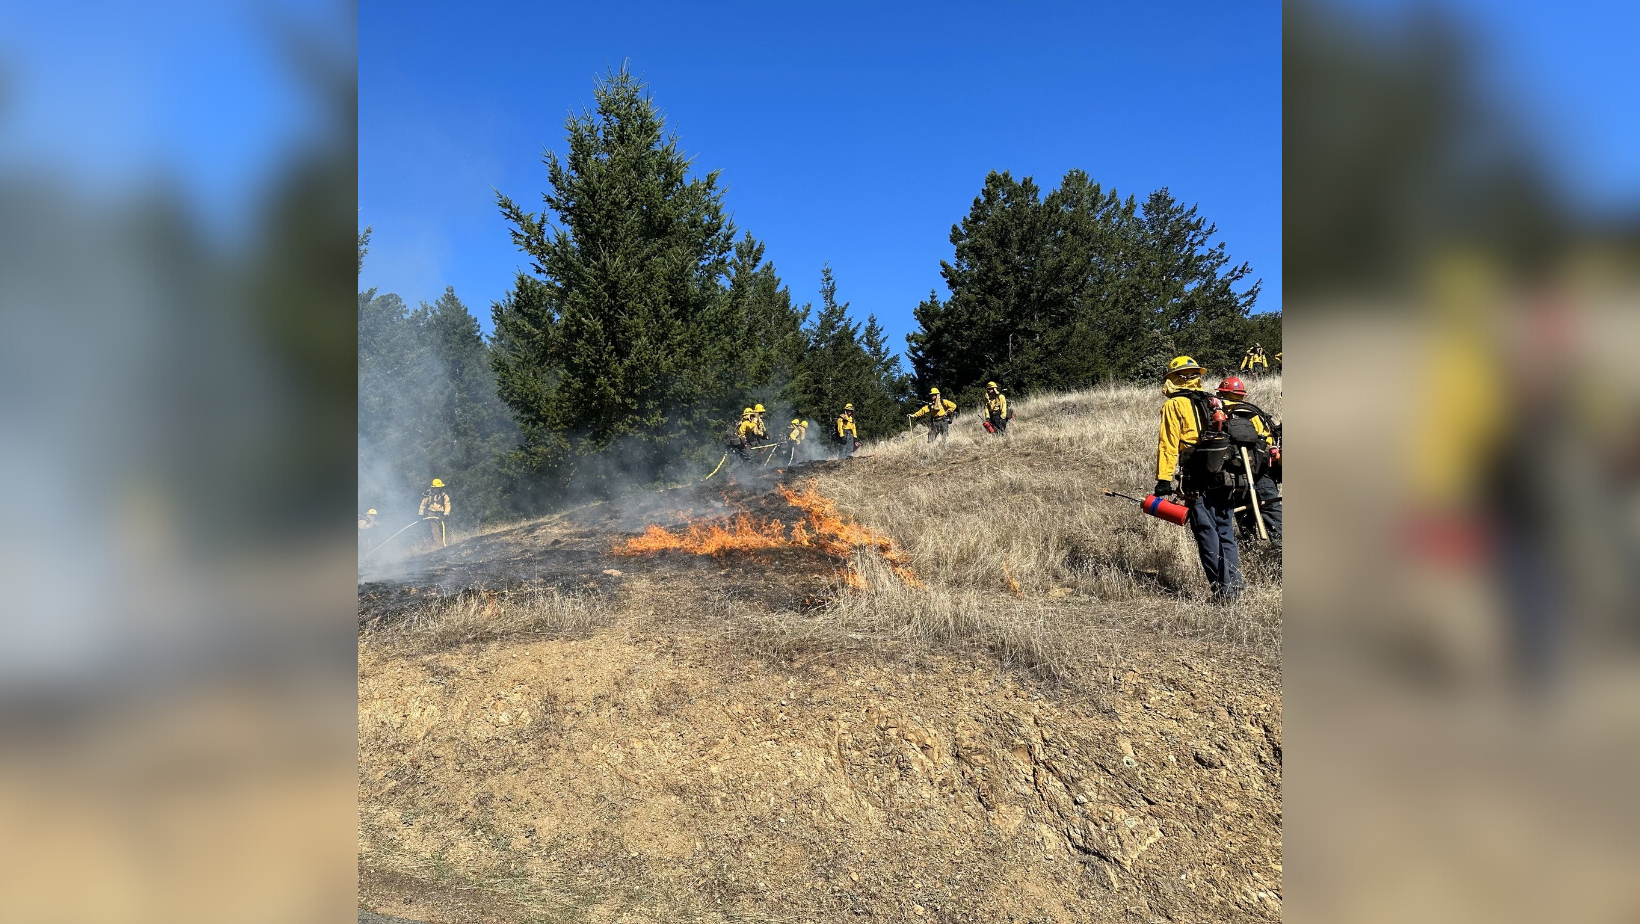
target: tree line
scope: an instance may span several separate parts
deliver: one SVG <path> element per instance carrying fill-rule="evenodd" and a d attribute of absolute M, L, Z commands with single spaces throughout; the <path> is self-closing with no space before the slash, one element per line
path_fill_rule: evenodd
<path fill-rule="evenodd" d="M 495 329 L 488 340 L 453 291 L 412 311 L 395 294 L 359 293 L 359 420 L 361 504 L 373 504 L 366 491 L 421 490 L 431 476 L 443 477 L 466 502 L 457 509 L 456 524 L 533 513 L 570 498 L 610 496 L 628 487 L 698 478 L 722 453 L 722 439 L 745 406 L 765 404 L 774 434 L 793 416 L 811 420 L 811 438 L 824 436 L 844 403 L 854 403 L 862 437 L 893 433 L 930 385 L 971 397 L 992 378 L 1017 395 L 1120 378 L 1152 378 L 1174 352 L 1191 351 L 1214 368 L 1232 368 L 1248 337 L 1259 333 L 1272 353 L 1279 348 L 1279 316 L 1247 317 L 1259 291 L 1246 264 L 1232 266 L 1213 226 L 1160 190 L 1138 206 L 1073 171 L 1044 197 L 1030 180 L 992 173 L 968 215 L 951 231 L 956 259 L 941 266 L 950 295 L 942 302 L 935 293 L 915 310 L 919 329 L 908 337 L 908 375 L 874 315 L 856 321 L 829 266 L 820 269 L 819 303 L 797 303 L 757 239 L 727 216 L 718 172 L 695 173 L 645 86 L 624 67 L 596 81 L 593 107 L 566 119 L 566 153 L 547 152 L 544 209 L 535 213 L 498 191 L 497 205 L 528 265 L 490 310 Z M 361 272 L 369 234 L 360 236 Z"/>

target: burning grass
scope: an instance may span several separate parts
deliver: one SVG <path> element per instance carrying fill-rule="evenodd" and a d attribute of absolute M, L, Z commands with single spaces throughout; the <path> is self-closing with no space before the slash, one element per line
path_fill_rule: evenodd
<path fill-rule="evenodd" d="M 869 582 L 854 563 L 857 552 L 873 552 L 887 567 L 889 573 L 907 586 L 921 586 L 905 553 L 890 536 L 873 530 L 838 512 L 835 501 L 821 493 L 816 483 L 812 480 L 794 489 L 785 485 L 776 486 L 780 496 L 801 516 L 788 530 L 780 519 L 756 517 L 743 511 L 731 517 L 696 519 L 677 531 L 650 524 L 642 534 L 615 545 L 616 554 L 631 555 L 677 550 L 698 555 L 719 555 L 727 553 L 794 548 L 815 549 L 849 564 L 842 574 L 847 586 L 864 590 Z"/>

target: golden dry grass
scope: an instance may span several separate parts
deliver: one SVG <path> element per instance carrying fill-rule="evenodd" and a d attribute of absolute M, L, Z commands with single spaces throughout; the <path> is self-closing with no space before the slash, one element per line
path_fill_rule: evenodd
<path fill-rule="evenodd" d="M 1160 395 L 1157 389 L 1114 386 L 1020 401 L 1007 440 L 985 433 L 971 413 L 964 416 L 946 441 L 929 445 L 919 430 L 867 446 L 859 461 L 821 476 L 820 488 L 837 499 L 840 509 L 895 538 L 909 554 L 924 588 L 909 587 L 867 567 L 868 591 L 841 595 L 823 617 L 844 633 L 978 645 L 1044 677 L 1065 680 L 1095 675 L 1115 643 L 1115 630 L 1140 628 L 1258 648 L 1267 653 L 1278 648 L 1281 628 L 1280 551 L 1262 543 L 1242 546 L 1248 589 L 1233 606 L 1211 603 L 1188 530 L 1141 515 L 1133 503 L 1101 495 L 1105 486 L 1142 496 L 1154 480 L 1155 432 Z M 1249 398 L 1272 414 L 1280 415 L 1280 378 L 1257 381 Z M 816 642 L 826 634 L 823 626 L 810 626 L 804 633 Z"/>
<path fill-rule="evenodd" d="M 567 593 L 554 587 L 541 587 L 502 595 L 491 593 L 471 593 L 440 599 L 382 630 L 371 630 L 364 639 L 401 653 L 426 653 L 473 643 L 509 639 L 533 639 L 584 635 L 610 622 L 615 614 L 611 600 L 600 595 Z"/>

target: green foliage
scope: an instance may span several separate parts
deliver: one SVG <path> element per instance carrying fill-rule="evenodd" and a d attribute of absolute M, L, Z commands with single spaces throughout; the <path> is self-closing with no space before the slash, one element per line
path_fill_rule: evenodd
<path fill-rule="evenodd" d="M 547 153 L 546 211 L 535 215 L 498 192 L 497 203 L 512 228 L 513 243 L 532 258 L 535 278 L 524 281 L 496 308 L 496 370 L 502 394 L 526 433 L 520 460 L 533 470 L 604 494 L 628 480 L 646 481 L 700 465 L 713 450 L 709 445 L 739 393 L 752 386 L 753 372 L 777 364 L 778 348 L 749 339 L 779 327 L 780 288 L 771 271 L 759 280 L 760 247 L 748 237 L 737 249 L 715 173 L 695 177 L 644 86 L 624 68 L 597 81 L 594 108 L 566 120 L 568 154 Z M 740 277 L 741 288 L 734 292 L 732 274 Z"/>
<path fill-rule="evenodd" d="M 873 315 L 869 316 L 864 327 L 848 318 L 848 303 L 836 301 L 836 282 L 829 265 L 821 269 L 821 307 L 811 326 L 805 329 L 806 347 L 797 361 L 787 393 L 798 415 L 820 423 L 824 433 L 846 403 L 854 403 L 856 424 L 861 437 L 883 436 L 903 427 L 904 406 L 909 399 L 910 380 L 901 372 L 898 357 L 889 352 L 882 329 Z"/>
<path fill-rule="evenodd" d="M 920 393 L 935 385 L 970 403 L 993 378 L 1016 393 L 1087 386 L 1106 379 L 1153 379 L 1171 356 L 1187 351 L 1214 370 L 1233 369 L 1250 332 L 1248 316 L 1261 284 L 1247 284 L 1248 264 L 1231 265 L 1223 243 L 1213 244 L 1216 227 L 1160 189 L 1140 204 L 1103 189 L 1080 170 L 1073 170 L 1045 197 L 1029 177 L 1018 181 L 1006 172 L 988 175 L 967 216 L 951 230 L 954 258 L 941 267 L 951 297 L 943 303 L 935 292 L 914 310 L 919 329 L 908 337 L 908 351 Z"/>
<path fill-rule="evenodd" d="M 358 320 L 358 419 L 360 504 L 398 513 L 410 510 L 433 477 L 443 478 L 458 501 L 452 520 L 459 526 L 496 518 L 510 510 L 505 472 L 500 465 L 502 454 L 516 442 L 516 431 L 498 397 L 488 354 L 476 320 L 449 287 L 435 303 L 410 311 L 397 295 L 360 292 Z"/>

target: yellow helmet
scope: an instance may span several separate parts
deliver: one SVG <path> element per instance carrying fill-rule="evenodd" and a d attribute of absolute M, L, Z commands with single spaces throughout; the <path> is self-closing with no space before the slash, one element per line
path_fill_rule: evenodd
<path fill-rule="evenodd" d="M 998 384 L 994 381 L 989 381 L 987 384 L 987 388 L 995 390 L 999 388 Z"/>
<path fill-rule="evenodd" d="M 766 409 L 763 405 L 759 403 L 752 409 L 756 413 L 765 413 Z"/>
<path fill-rule="evenodd" d="M 367 515 L 377 515 L 378 511 L 373 508 L 367 510 Z"/>
<path fill-rule="evenodd" d="M 801 426 L 803 421 L 794 418 L 791 422 L 791 425 L 796 426 Z"/>
<path fill-rule="evenodd" d="M 1197 363 L 1194 359 L 1188 356 L 1179 356 L 1168 362 L 1167 375 L 1183 372 L 1205 372 L 1204 368 Z"/>
<path fill-rule="evenodd" d="M 439 478 L 434 478 L 431 483 L 431 487 L 440 488 L 445 486 L 443 481 Z"/>
<path fill-rule="evenodd" d="M 851 403 L 846 403 L 843 410 L 846 411 L 853 411 L 855 406 Z"/>
<path fill-rule="evenodd" d="M 930 388 L 930 395 L 936 395 L 940 394 L 940 390 L 936 387 Z"/>
<path fill-rule="evenodd" d="M 753 408 L 748 407 L 743 410 L 743 416 L 751 416 L 754 412 Z"/>
<path fill-rule="evenodd" d="M 801 421 L 802 426 L 807 427 L 810 423 L 806 420 Z"/>

